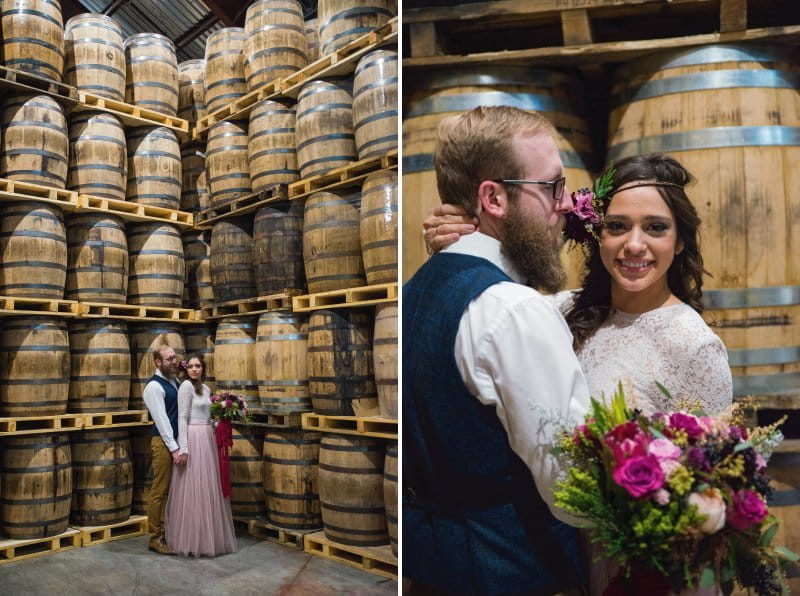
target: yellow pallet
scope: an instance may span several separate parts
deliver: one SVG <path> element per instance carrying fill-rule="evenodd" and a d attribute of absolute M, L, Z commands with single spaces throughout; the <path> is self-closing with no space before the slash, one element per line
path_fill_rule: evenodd
<path fill-rule="evenodd" d="M 333 169 L 328 172 L 296 181 L 288 186 L 289 199 L 299 199 L 316 192 L 362 185 L 363 181 L 369 174 L 382 170 L 397 169 L 398 150 L 394 149 L 383 155 L 371 157 Z"/>
<path fill-rule="evenodd" d="M 283 292 L 252 298 L 238 300 L 217 304 L 202 308 L 199 312 L 199 318 L 203 320 L 209 320 L 240 316 L 253 316 L 269 312 L 291 310 L 293 298 L 301 294 L 300 290 L 288 289 Z"/>
<path fill-rule="evenodd" d="M 116 303 L 118 304 L 92 302 L 80 302 L 79 316 L 83 318 L 111 318 L 136 321 L 146 320 L 160 322 L 193 323 L 197 322 L 197 310 L 172 307 L 159 307 Z"/>
<path fill-rule="evenodd" d="M 251 535 L 257 538 L 266 540 L 301 550 L 304 550 L 304 537 L 309 534 L 317 532 L 319 529 L 309 530 L 297 530 L 284 528 L 274 525 L 263 519 L 251 519 L 248 524 L 248 530 Z"/>
<path fill-rule="evenodd" d="M 24 417 L 8 417 L 0 418 L 0 436 L 15 436 L 35 434 L 61 432 L 79 430 L 83 427 L 83 414 L 66 414 L 64 415 Z"/>
<path fill-rule="evenodd" d="M 324 530 L 304 536 L 305 552 L 322 557 L 381 576 L 390 578 L 397 579 L 397 558 L 392 554 L 390 545 L 374 547 L 362 547 L 343 545 L 332 541 L 325 537 Z"/>
<path fill-rule="evenodd" d="M 67 551 L 81 547 L 81 531 L 73 529 L 68 530 L 56 536 L 36 539 L 6 540 L 0 540 L 0 565 L 37 557 L 48 554 Z"/>
<path fill-rule="evenodd" d="M 292 305 L 294 312 L 302 312 L 322 309 L 369 306 L 377 304 L 397 301 L 398 295 L 398 282 L 391 283 L 329 291 L 312 294 L 297 296 L 293 298 Z"/>
<path fill-rule="evenodd" d="M 377 417 L 349 416 L 331 416 L 305 412 L 302 416 L 302 428 L 306 430 L 363 436 L 395 440 L 398 438 L 398 421 Z"/>
<path fill-rule="evenodd" d="M 178 133 L 189 134 L 189 124 L 187 120 L 171 116 L 135 105 L 103 97 L 77 89 L 77 96 L 80 103 L 94 110 L 105 111 L 115 115 L 125 124 L 131 126 L 161 126 L 169 128 Z"/>
<path fill-rule="evenodd" d="M 288 200 L 288 184 L 275 184 L 269 188 L 237 198 L 224 205 L 204 210 L 199 213 L 195 222 L 195 227 L 210 227 L 214 222 L 251 213 L 267 205 Z"/>
<path fill-rule="evenodd" d="M 73 528 L 81 533 L 81 544 L 85 547 L 138 536 L 147 534 L 148 529 L 146 516 L 139 515 L 131 517 L 125 521 L 107 525 L 95 526 L 82 526 Z"/>
<path fill-rule="evenodd" d="M 144 426 L 153 424 L 149 420 L 147 410 L 129 410 L 122 411 L 95 413 L 86 413 L 82 414 L 83 419 L 82 430 L 92 430 L 108 428 L 121 428 L 135 426 Z"/>

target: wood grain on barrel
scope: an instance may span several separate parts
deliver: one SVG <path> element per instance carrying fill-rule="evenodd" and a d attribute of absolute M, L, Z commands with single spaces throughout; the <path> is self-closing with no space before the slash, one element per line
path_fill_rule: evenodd
<path fill-rule="evenodd" d="M 69 334 L 71 361 L 71 370 L 68 408 L 69 412 L 98 412 L 123 411 L 128 409 L 131 380 L 131 354 L 127 324 L 113 319 L 94 319 L 85 321 L 76 320 L 69 323 Z"/>

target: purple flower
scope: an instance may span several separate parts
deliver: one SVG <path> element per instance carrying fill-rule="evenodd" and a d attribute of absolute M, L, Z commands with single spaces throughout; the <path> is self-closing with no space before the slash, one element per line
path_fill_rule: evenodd
<path fill-rule="evenodd" d="M 746 429 L 736 426 L 731 426 L 729 430 L 729 438 L 730 438 L 736 441 L 746 440 L 748 435 Z"/>
<path fill-rule="evenodd" d="M 212 403 L 216 403 L 218 400 L 218 396 L 216 395 L 212 395 L 210 398 L 210 399 Z"/>
<path fill-rule="evenodd" d="M 566 238 L 577 243 L 582 243 L 593 238 L 591 231 L 586 229 L 586 222 L 580 219 L 574 212 L 571 211 L 565 214 L 565 223 L 564 234 Z"/>
<path fill-rule="evenodd" d="M 573 202 L 574 206 L 573 211 L 580 220 L 588 221 L 593 224 L 599 224 L 601 220 L 594 208 L 593 203 L 595 196 L 593 192 L 586 188 L 583 188 L 573 193 Z"/>
<path fill-rule="evenodd" d="M 711 464 L 704 450 L 698 447 L 692 447 L 687 450 L 687 456 L 686 461 L 691 467 L 704 472 L 711 472 Z"/>
<path fill-rule="evenodd" d="M 686 431 L 687 435 L 690 440 L 696 440 L 704 434 L 703 429 L 698 418 L 692 415 L 679 412 L 671 414 L 670 419 L 670 426 L 676 429 L 681 429 Z"/>
<path fill-rule="evenodd" d="M 756 493 L 748 489 L 743 489 L 731 495 L 732 499 L 731 505 L 727 510 L 726 520 L 729 525 L 741 531 L 745 531 L 754 525 L 760 523 L 767 516 L 767 509 L 761 497 Z"/>
<path fill-rule="evenodd" d="M 616 483 L 627 491 L 633 498 L 638 499 L 645 497 L 662 488 L 664 484 L 664 475 L 657 459 L 649 454 L 644 456 L 634 456 L 629 458 L 620 466 L 615 469 L 613 476 Z"/>
<path fill-rule="evenodd" d="M 233 403 L 230 399 L 226 399 L 228 400 L 225 400 L 224 405 L 227 409 L 228 408 L 232 407 L 232 403 Z"/>

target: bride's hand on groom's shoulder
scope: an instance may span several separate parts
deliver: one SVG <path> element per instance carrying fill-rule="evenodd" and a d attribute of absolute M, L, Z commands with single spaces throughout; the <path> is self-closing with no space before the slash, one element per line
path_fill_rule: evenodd
<path fill-rule="evenodd" d="M 478 219 L 467 215 L 462 207 L 450 204 L 444 204 L 433 208 L 423 222 L 423 235 L 430 254 L 438 251 L 455 242 L 463 235 L 471 233 L 477 229 Z"/>

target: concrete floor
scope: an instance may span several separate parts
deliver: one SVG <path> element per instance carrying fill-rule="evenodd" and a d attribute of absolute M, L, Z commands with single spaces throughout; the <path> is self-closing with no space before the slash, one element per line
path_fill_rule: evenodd
<path fill-rule="evenodd" d="M 239 552 L 211 559 L 198 559 L 158 555 L 147 550 L 148 537 L 142 536 L 40 557 L 0 566 L 0 593 L 4 596 L 87 596 L 115 595 L 128 596 L 247 596 L 253 595 L 300 596 L 309 595 L 318 596 L 347 595 L 351 596 L 396 595 L 399 591 L 397 582 L 288 547 L 255 539 L 245 532 L 238 531 Z"/>

